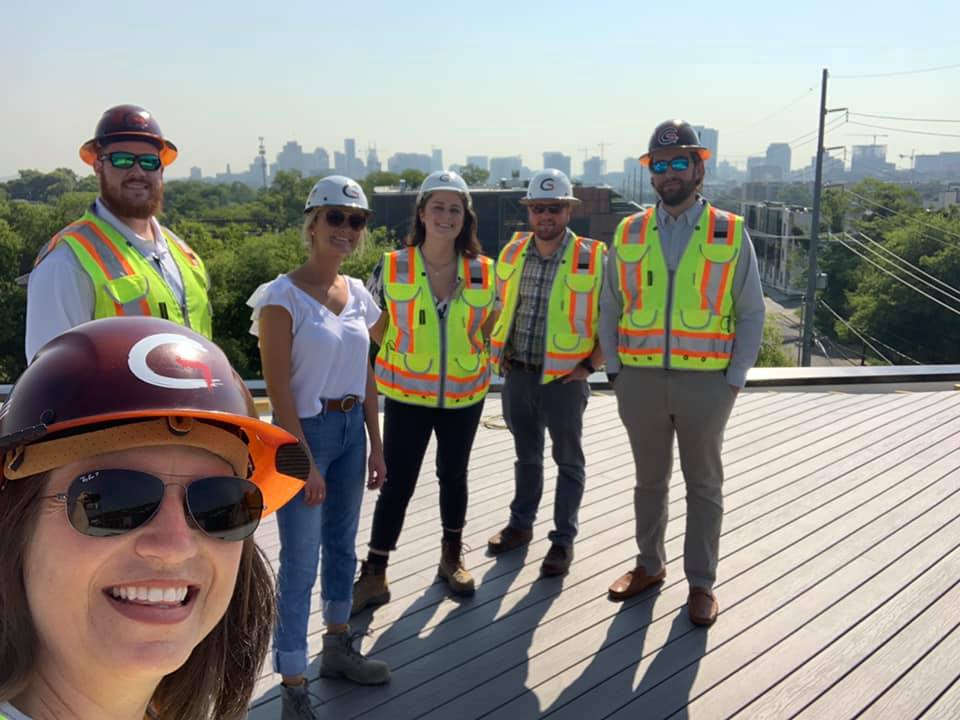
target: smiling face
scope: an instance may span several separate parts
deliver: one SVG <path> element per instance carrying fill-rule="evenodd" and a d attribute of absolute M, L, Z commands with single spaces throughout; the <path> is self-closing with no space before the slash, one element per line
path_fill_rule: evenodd
<path fill-rule="evenodd" d="M 351 218 L 359 218 L 367 214 L 356 208 L 346 207 L 324 206 L 317 209 L 313 220 L 310 224 L 308 230 L 310 251 L 315 255 L 324 256 L 334 255 L 342 259 L 354 252 L 359 245 L 364 228 L 356 229 L 351 226 Z M 355 224 L 360 221 L 355 220 Z"/>
<path fill-rule="evenodd" d="M 665 206 L 675 207 L 692 204 L 704 174 L 704 166 L 695 152 L 690 150 L 664 149 L 652 153 L 650 159 L 651 164 L 661 160 L 669 162 L 678 157 L 685 157 L 690 161 L 687 170 L 678 171 L 669 165 L 663 174 L 651 174 L 651 184 Z"/>
<path fill-rule="evenodd" d="M 99 150 L 100 157 L 94 162 L 94 169 L 99 181 L 101 198 L 110 210 L 120 218 L 146 219 L 157 213 L 162 205 L 163 179 L 163 166 L 154 171 L 146 171 L 136 162 L 130 169 L 121 169 L 113 167 L 109 159 L 102 157 L 114 152 L 129 152 L 137 155 L 158 153 L 157 147 L 150 143 L 138 141 L 126 141 L 108 144 Z"/>
<path fill-rule="evenodd" d="M 419 220 L 424 224 L 426 236 L 429 241 L 454 244 L 464 225 L 465 219 L 465 210 L 462 196 L 457 192 L 445 190 L 437 190 L 428 196 L 423 206 L 418 211 Z"/>
<path fill-rule="evenodd" d="M 552 202 L 547 201 L 530 203 L 527 207 L 529 225 L 538 239 L 548 242 L 552 241 L 562 236 L 570 222 L 572 211 L 571 204 L 564 202 Z"/>
<path fill-rule="evenodd" d="M 226 612 L 234 590 L 243 543 L 211 539 L 192 526 L 184 512 L 184 487 L 199 477 L 234 474 L 228 462 L 204 450 L 182 446 L 126 450 L 81 460 L 51 471 L 44 496 L 65 492 L 75 478 L 94 469 L 121 468 L 151 473 L 168 484 L 159 510 L 147 524 L 116 537 L 88 537 L 71 527 L 62 503 L 44 500 L 24 558 L 25 589 L 38 639 L 38 670 L 52 667 L 81 679 L 85 676 L 158 680 L 180 667 Z"/>

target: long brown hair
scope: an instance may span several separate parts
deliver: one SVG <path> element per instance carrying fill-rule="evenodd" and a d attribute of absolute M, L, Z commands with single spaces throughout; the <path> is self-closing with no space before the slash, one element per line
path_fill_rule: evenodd
<path fill-rule="evenodd" d="M 477 235 L 478 221 L 469 198 L 457 192 L 464 207 L 464 224 L 455 241 L 455 251 L 459 254 L 471 259 L 476 257 L 483 251 Z M 421 246 L 425 240 L 426 234 L 426 228 L 420 217 L 420 211 L 424 208 L 432 193 L 427 192 L 415 206 L 410 230 L 404 240 L 405 246 Z"/>
<path fill-rule="evenodd" d="M 234 591 L 225 615 L 209 634 L 197 645 L 184 665 L 161 680 L 150 701 L 149 716 L 158 720 L 239 720 L 247 716 L 247 707 L 267 651 L 275 613 L 274 585 L 272 572 L 261 550 L 251 538 L 246 538 L 243 547 Z M 36 525 L 41 493 L 48 477 L 44 474 L 7 482 L 0 492 L 0 601 L 0 703 L 20 694 L 29 684 L 37 658 L 37 638 L 26 595 L 23 566 L 27 545 Z"/>

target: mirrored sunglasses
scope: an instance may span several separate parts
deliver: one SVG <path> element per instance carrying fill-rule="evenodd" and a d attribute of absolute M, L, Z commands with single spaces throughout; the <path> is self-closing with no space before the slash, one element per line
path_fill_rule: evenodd
<path fill-rule="evenodd" d="M 660 160 L 650 163 L 650 169 L 653 174 L 663 174 L 670 168 L 677 172 L 682 172 L 687 170 L 690 165 L 690 158 L 680 156 L 668 161 L 666 160 Z"/>
<path fill-rule="evenodd" d="M 158 170 L 163 164 L 158 154 L 136 154 L 129 152 L 121 151 L 117 151 L 102 155 L 100 160 L 108 160 L 114 168 L 126 170 L 132 168 L 136 162 L 144 170 L 150 172 Z"/>
<path fill-rule="evenodd" d="M 69 523 L 80 533 L 94 537 L 111 537 L 128 533 L 149 523 L 160 509 L 167 485 L 159 478 L 146 472 L 124 469 L 104 469 L 84 473 L 73 480 L 66 492 L 43 497 L 65 503 Z M 251 536 L 258 526 L 263 511 L 264 503 L 261 491 L 254 483 L 243 478 L 226 476 L 197 478 L 184 487 L 184 506 L 188 520 L 210 538 L 228 541 L 239 541 Z"/>

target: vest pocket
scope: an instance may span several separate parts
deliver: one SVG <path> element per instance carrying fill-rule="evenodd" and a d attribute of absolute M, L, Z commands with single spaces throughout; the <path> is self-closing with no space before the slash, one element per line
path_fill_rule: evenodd
<path fill-rule="evenodd" d="M 550 336 L 552 347 L 561 352 L 581 352 L 584 345 L 592 345 L 592 338 L 588 340 L 581 335 L 576 333 L 555 333 Z"/>
<path fill-rule="evenodd" d="M 650 328 L 656 324 L 658 320 L 660 311 L 656 308 L 641 308 L 643 309 L 634 310 L 626 314 L 627 325 L 634 328 L 643 329 Z"/>
<path fill-rule="evenodd" d="M 500 261 L 496 263 L 495 272 L 497 279 L 503 281 L 507 281 L 512 277 L 516 270 L 517 266 L 514 264 L 510 264 L 504 261 Z"/>
<path fill-rule="evenodd" d="M 415 300 L 421 292 L 421 288 L 418 284 L 392 283 L 384 283 L 384 294 L 387 299 L 397 302 L 409 302 Z"/>
<path fill-rule="evenodd" d="M 493 301 L 493 293 L 492 288 L 482 289 L 484 288 L 463 288 L 460 296 L 467 305 L 473 308 L 485 308 L 491 305 Z"/>
<path fill-rule="evenodd" d="M 699 246 L 702 255 L 708 261 L 715 264 L 727 264 L 733 261 L 739 255 L 739 247 L 734 245 L 703 243 Z"/>
<path fill-rule="evenodd" d="M 618 260 L 627 263 L 636 263 L 641 261 L 651 249 L 651 244 L 646 244 L 630 243 L 617 246 L 616 250 Z"/>
<path fill-rule="evenodd" d="M 682 329 L 702 330 L 710 326 L 713 320 L 716 316 L 709 310 L 689 309 L 680 309 L 679 313 Z"/>
<path fill-rule="evenodd" d="M 140 275 L 126 275 L 107 282 L 103 286 L 104 291 L 112 301 L 120 305 L 126 305 L 144 298 L 149 292 L 149 281 L 147 277 Z"/>
<path fill-rule="evenodd" d="M 595 288 L 600 275 L 593 275 L 577 273 L 568 273 L 564 279 L 565 285 L 568 290 L 574 293 L 580 294 L 591 293 Z"/>

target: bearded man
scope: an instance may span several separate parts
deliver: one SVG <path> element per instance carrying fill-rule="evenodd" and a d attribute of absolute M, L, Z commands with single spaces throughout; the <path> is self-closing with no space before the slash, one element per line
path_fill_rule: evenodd
<path fill-rule="evenodd" d="M 122 105 L 107 109 L 97 125 L 94 136 L 80 148 L 80 158 L 94 169 L 99 182 L 99 196 L 79 220 L 62 229 L 40 250 L 28 281 L 25 349 L 28 363 L 49 340 L 77 325 L 90 320 L 121 315 L 147 315 L 169 319 L 211 338 L 212 320 L 208 295 L 209 279 L 201 258 L 186 244 L 154 218 L 163 206 L 163 169 L 177 157 L 177 147 L 164 137 L 156 120 L 146 109 L 132 105 Z"/>

